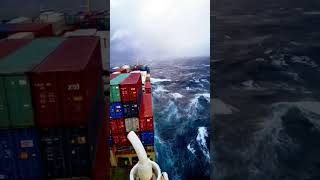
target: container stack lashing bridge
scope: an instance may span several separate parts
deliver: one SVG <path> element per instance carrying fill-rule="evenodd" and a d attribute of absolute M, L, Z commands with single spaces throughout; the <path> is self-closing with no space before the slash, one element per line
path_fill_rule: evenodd
<path fill-rule="evenodd" d="M 161 173 L 161 170 L 158 164 L 153 161 L 150 160 L 147 156 L 147 154 L 140 140 L 136 134 L 132 131 L 127 136 L 133 147 L 134 148 L 139 160 L 137 164 L 131 169 L 130 174 L 130 180 L 169 180 L 168 176 L 166 172 Z"/>

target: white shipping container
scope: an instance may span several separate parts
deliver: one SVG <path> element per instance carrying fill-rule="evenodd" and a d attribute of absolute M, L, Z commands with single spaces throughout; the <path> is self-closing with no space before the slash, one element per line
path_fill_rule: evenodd
<path fill-rule="evenodd" d="M 32 23 L 32 19 L 31 18 L 23 17 L 17 17 L 19 18 L 15 18 L 11 20 L 8 22 L 6 23 L 8 24 L 12 24 L 27 23 Z"/>
<path fill-rule="evenodd" d="M 137 132 L 140 130 L 139 125 L 139 118 L 126 118 L 125 121 L 126 132 L 134 131 Z"/>
<path fill-rule="evenodd" d="M 44 12 L 46 13 L 42 13 L 39 18 L 40 20 L 40 22 L 48 23 L 52 25 L 52 28 L 55 35 L 59 35 L 64 31 L 66 27 L 65 25 L 65 21 L 64 14 L 60 13 L 50 12 Z"/>
<path fill-rule="evenodd" d="M 68 36 L 65 37 L 69 37 L 82 36 L 96 36 L 97 30 L 95 29 L 80 29 L 76 30 L 72 32 L 67 32 L 69 33 Z"/>
<path fill-rule="evenodd" d="M 8 39 L 34 39 L 34 34 L 31 32 L 18 32 L 20 33 L 16 33 L 11 35 L 6 38 Z"/>

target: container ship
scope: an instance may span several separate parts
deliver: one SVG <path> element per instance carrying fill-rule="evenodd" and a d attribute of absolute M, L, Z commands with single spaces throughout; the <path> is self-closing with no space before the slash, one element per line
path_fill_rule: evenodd
<path fill-rule="evenodd" d="M 107 90 L 104 86 L 110 82 L 105 81 L 109 75 L 109 29 L 108 14 L 103 12 L 77 13 L 73 15 L 53 12 L 43 12 L 36 18 L 16 18 L 0 24 L 0 179 L 11 180 L 77 179 L 105 180 L 109 178 L 110 155 L 109 150 L 109 101 L 106 95 Z"/>
<path fill-rule="evenodd" d="M 112 68 L 110 76 L 110 122 L 109 120 L 110 134 L 109 142 L 110 148 L 110 152 L 111 174 L 114 179 L 127 179 L 125 178 L 120 178 L 124 176 L 128 177 L 130 169 L 138 162 L 138 158 L 133 148 L 127 138 L 127 134 L 131 131 L 133 131 L 137 134 L 145 148 L 148 156 L 154 162 L 156 158 L 154 148 L 154 132 L 153 113 L 152 100 L 150 76 L 150 68 L 146 65 L 125 65 L 120 68 L 116 67 Z"/>

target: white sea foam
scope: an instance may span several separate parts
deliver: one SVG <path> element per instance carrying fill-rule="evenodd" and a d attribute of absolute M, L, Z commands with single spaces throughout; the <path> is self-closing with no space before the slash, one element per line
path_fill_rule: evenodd
<path fill-rule="evenodd" d="M 310 57 L 306 56 L 293 56 L 291 59 L 293 62 L 298 63 L 304 64 L 309 66 L 312 67 L 318 67 L 318 66 Z"/>
<path fill-rule="evenodd" d="M 157 88 L 153 91 L 157 93 L 164 92 L 170 92 L 162 86 L 160 85 L 159 85 L 155 87 Z"/>
<path fill-rule="evenodd" d="M 199 127 L 198 129 L 198 133 L 196 138 L 197 142 L 200 147 L 202 152 L 207 158 L 208 159 L 210 159 L 210 154 L 206 143 L 206 139 L 208 136 L 207 128 L 205 127 Z"/>
<path fill-rule="evenodd" d="M 195 154 L 196 150 L 190 146 L 192 145 L 190 144 L 188 144 L 187 149 L 193 154 Z"/>
<path fill-rule="evenodd" d="M 185 96 L 179 93 L 171 93 L 170 95 L 175 99 L 183 98 Z"/>
<path fill-rule="evenodd" d="M 151 83 L 165 82 L 171 82 L 171 80 L 169 79 L 165 79 L 155 78 L 151 78 Z"/>

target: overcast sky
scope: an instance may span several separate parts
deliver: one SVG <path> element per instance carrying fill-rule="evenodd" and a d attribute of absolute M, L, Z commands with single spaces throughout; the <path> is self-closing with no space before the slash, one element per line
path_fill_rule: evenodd
<path fill-rule="evenodd" d="M 111 61 L 115 61 L 136 58 L 146 59 L 144 58 L 158 59 L 176 57 L 205 56 L 209 56 L 210 50 L 210 0 L 110 0 L 111 28 Z"/>
<path fill-rule="evenodd" d="M 84 5 L 85 1 L 86 0 L 0 0 L 0 18 L 2 19 L 13 18 L 19 16 L 25 16 L 29 17 L 38 16 L 39 14 L 40 7 L 54 10 L 69 11 L 74 11 L 76 12 L 82 10 L 81 5 Z M 91 0 L 92 9 L 95 10 L 105 10 L 109 9 L 110 0 Z"/>

